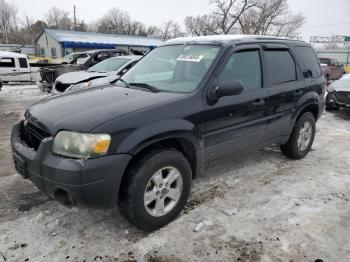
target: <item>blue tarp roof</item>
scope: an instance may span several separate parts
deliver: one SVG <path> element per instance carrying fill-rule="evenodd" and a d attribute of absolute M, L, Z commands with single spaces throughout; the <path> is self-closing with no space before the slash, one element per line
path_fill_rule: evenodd
<path fill-rule="evenodd" d="M 158 46 L 162 44 L 164 40 L 157 38 L 152 37 L 130 36 L 89 32 L 69 31 L 59 30 L 45 29 L 45 33 L 46 32 L 59 42 L 66 48 L 80 48 L 103 49 L 114 48 L 117 46 L 140 46 L 153 48 Z"/>

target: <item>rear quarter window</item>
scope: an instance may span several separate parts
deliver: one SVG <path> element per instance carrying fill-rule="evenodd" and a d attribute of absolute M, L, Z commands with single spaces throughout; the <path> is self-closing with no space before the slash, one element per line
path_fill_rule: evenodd
<path fill-rule="evenodd" d="M 315 53 L 311 47 L 295 47 L 295 52 L 296 50 L 297 58 L 301 61 L 301 65 L 304 72 L 310 70 L 313 78 L 319 77 L 322 75 L 322 71 L 320 65 L 320 63 Z"/>

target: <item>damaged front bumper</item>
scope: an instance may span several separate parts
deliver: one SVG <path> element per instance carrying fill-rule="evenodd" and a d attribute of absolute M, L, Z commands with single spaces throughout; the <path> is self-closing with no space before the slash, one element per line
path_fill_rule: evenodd
<path fill-rule="evenodd" d="M 27 179 L 31 180 L 39 189 L 66 206 L 80 206 L 96 208 L 111 208 L 117 206 L 119 192 L 119 188 L 125 169 L 131 158 L 128 154 L 110 155 L 92 159 L 82 160 L 67 158 L 55 155 L 51 150 L 53 141 L 52 137 L 46 138 L 42 140 L 37 151 L 29 147 L 20 139 L 21 123 L 13 126 L 11 137 L 11 144 L 15 165 L 17 172 Z"/>
<path fill-rule="evenodd" d="M 336 92 L 337 91 L 329 93 L 328 94 L 326 98 L 326 106 L 328 109 L 333 108 L 335 109 L 340 108 L 350 108 L 350 92 L 348 92 L 340 91 Z"/>

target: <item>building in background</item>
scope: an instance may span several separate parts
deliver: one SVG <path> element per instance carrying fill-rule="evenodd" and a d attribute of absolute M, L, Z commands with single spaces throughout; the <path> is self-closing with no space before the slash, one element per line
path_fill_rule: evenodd
<path fill-rule="evenodd" d="M 62 57 L 74 51 L 83 51 L 95 49 L 123 49 L 129 51 L 133 49 L 144 53 L 160 45 L 164 40 L 153 37 L 129 36 L 120 35 L 89 32 L 67 31 L 59 30 L 45 29 L 43 33 L 35 40 L 35 51 L 37 56 L 51 58 L 53 59 Z"/>

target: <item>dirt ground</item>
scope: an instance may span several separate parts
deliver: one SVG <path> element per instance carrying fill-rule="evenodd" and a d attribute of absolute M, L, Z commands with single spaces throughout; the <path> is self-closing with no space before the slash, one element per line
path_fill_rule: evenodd
<path fill-rule="evenodd" d="M 21 117 L 26 106 L 44 96 L 35 86 L 5 86 L 0 93 L 0 147 L 2 151 L 0 155 L 0 261 L 165 261 L 345 261 L 350 261 L 350 112 L 326 112 L 317 124 L 317 133 L 313 149 L 304 160 L 292 161 L 284 157 L 277 148 L 271 147 L 237 158 L 228 157 L 211 164 L 209 169 L 194 182 L 191 198 L 184 211 L 173 223 L 153 233 L 144 233 L 129 225 L 119 214 L 117 209 L 109 211 L 81 210 L 76 208 L 68 209 L 49 199 L 41 193 L 29 182 L 16 175 L 12 163 L 9 143 L 10 127 Z M 199 232 L 194 231 L 200 222 L 203 226 Z"/>

